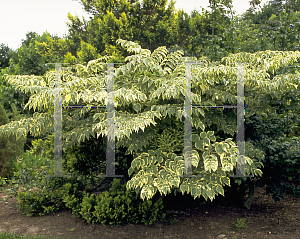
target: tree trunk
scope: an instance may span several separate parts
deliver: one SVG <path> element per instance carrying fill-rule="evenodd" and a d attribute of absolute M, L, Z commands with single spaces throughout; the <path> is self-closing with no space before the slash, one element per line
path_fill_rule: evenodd
<path fill-rule="evenodd" d="M 249 188 L 249 192 L 248 196 L 243 205 L 248 209 L 250 209 L 250 206 L 253 200 L 254 192 L 254 183 L 250 180 L 249 176 L 246 181 L 247 184 Z"/>

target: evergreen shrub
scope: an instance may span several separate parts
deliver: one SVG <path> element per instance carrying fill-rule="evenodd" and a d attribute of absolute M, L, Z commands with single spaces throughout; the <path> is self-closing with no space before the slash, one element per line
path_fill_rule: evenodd
<path fill-rule="evenodd" d="M 120 225 L 124 225 L 128 223 L 141 223 L 148 225 L 155 223 L 158 219 L 160 221 L 165 219 L 165 213 L 162 212 L 163 208 L 163 203 L 162 199 L 154 200 L 142 200 L 137 196 L 135 191 L 126 191 L 126 185 L 120 183 L 120 179 L 114 179 L 111 188 L 103 193 L 96 196 L 85 193 L 81 204 L 82 210 L 78 213 L 89 223 L 101 223 L 103 226 L 108 224 L 112 226 Z"/>
<path fill-rule="evenodd" d="M 162 199 L 155 200 L 154 198 L 150 200 L 144 200 L 144 201 L 137 196 L 135 191 L 126 191 L 126 184 L 121 184 L 119 179 L 114 179 L 110 189 L 96 196 L 85 191 L 80 194 L 80 186 L 76 183 L 66 183 L 60 188 L 54 191 L 48 190 L 43 190 L 42 192 L 32 191 L 18 192 L 18 201 L 19 207 L 18 209 L 28 216 L 43 215 L 53 214 L 60 209 L 70 209 L 70 211 L 78 217 L 82 218 L 88 223 L 115 226 L 118 225 L 124 225 L 128 223 L 142 223 L 146 225 L 154 224 L 157 220 L 159 221 L 164 220 L 166 214 L 163 211 L 163 203 Z"/>
<path fill-rule="evenodd" d="M 284 200 L 284 194 L 291 194 L 297 197 L 300 197 L 300 151 L 299 147 L 300 137 L 295 136 L 287 137 L 289 129 L 293 129 L 292 124 L 296 124 L 300 120 L 296 116 L 292 118 L 290 113 L 291 122 L 287 121 L 288 120 L 281 115 L 271 115 L 267 118 L 255 115 L 246 121 L 246 138 L 252 142 L 256 147 L 263 151 L 264 156 L 259 160 L 265 165 L 265 169 L 263 172 L 263 176 L 255 183 L 259 186 L 267 185 L 266 190 L 266 195 L 271 194 L 274 201 Z"/>

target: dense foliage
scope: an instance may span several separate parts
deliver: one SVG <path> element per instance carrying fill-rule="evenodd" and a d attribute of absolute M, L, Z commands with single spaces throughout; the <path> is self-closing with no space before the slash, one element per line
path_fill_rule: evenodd
<path fill-rule="evenodd" d="M 27 33 L 21 47 L 14 51 L 1 44 L 0 100 L 7 112 L 12 113 L 17 110 L 22 113 L 23 119 L 12 118 L 12 122 L 0 122 L 0 137 L 17 137 L 18 141 L 34 138 L 31 150 L 18 159 L 9 160 L 14 166 L 10 173 L 15 173 L 15 178 L 30 186 L 37 186 L 43 190 L 43 196 L 35 192 L 23 192 L 18 197 L 23 209 L 28 215 L 54 212 L 65 205 L 90 222 L 103 222 L 115 225 L 125 223 L 124 217 L 132 208 L 129 202 L 133 197 L 133 189 L 140 196 L 137 205 L 142 205 L 133 220 L 146 223 L 145 218 L 136 218 L 143 212 L 155 221 L 161 208 L 159 203 L 155 203 L 157 194 L 180 193 L 212 200 L 219 195 L 224 195 L 224 190 L 233 183 L 252 185 L 268 185 L 266 193 L 271 193 L 275 202 L 283 198 L 283 192 L 300 196 L 299 173 L 299 77 L 299 19 L 300 1 L 270 1 L 259 10 L 254 11 L 260 1 L 251 1 L 252 7 L 242 16 L 237 17 L 232 10 L 232 1 L 209 0 L 210 11 L 193 12 L 189 15 L 181 10 L 176 12 L 173 1 L 166 10 L 166 1 L 119 1 L 81 0 L 85 10 L 94 15 L 88 22 L 68 13 L 68 35 L 63 39 L 45 32 L 40 36 L 33 32 Z M 124 63 L 124 65 L 115 65 L 114 81 L 115 85 L 116 165 L 116 174 L 125 176 L 127 192 L 105 192 L 97 198 L 90 196 L 102 182 L 97 176 L 105 173 L 106 127 L 106 109 L 83 108 L 63 109 L 63 171 L 72 174 L 72 179 L 53 178 L 46 180 L 45 176 L 53 173 L 53 122 L 54 74 L 53 67 L 45 64 L 54 61 L 70 63 L 70 67 L 63 68 L 62 85 L 63 105 L 105 105 L 106 95 L 105 89 L 107 73 L 106 63 L 113 62 Z M 184 175 L 183 140 L 184 124 L 183 119 L 185 77 L 187 73 L 185 61 L 197 61 L 202 63 L 191 67 L 192 94 L 193 104 L 210 105 L 236 104 L 237 63 L 244 63 L 245 85 L 245 164 L 246 175 L 255 175 L 259 179 L 229 178 L 236 171 L 236 109 L 192 108 L 193 137 L 192 160 L 193 173 L 202 176 L 189 178 L 177 177 Z M 51 192 L 51 188 L 73 192 L 59 199 Z M 104 208 L 97 207 L 96 202 L 105 202 Z M 244 205 L 249 208 L 252 200 L 248 198 Z M 36 208 L 29 206 L 36 201 Z M 118 210 L 115 205 L 123 206 Z M 115 213 L 108 213 L 112 208 Z M 148 215 L 150 209 L 153 213 Z"/>
<path fill-rule="evenodd" d="M 9 178 L 13 176 L 11 171 L 12 167 L 12 163 L 14 159 L 22 155 L 23 154 L 24 148 L 25 138 L 16 140 L 16 135 L 13 134 L 8 137 L 2 136 L 0 136 L 0 177 L 5 178 Z M 7 114 L 3 106 L 3 105 L 0 104 L 0 126 L 7 124 L 11 121 L 21 120 L 20 119 L 21 117 L 18 112 L 15 105 L 13 105 L 13 113 L 9 114 Z"/>
<path fill-rule="evenodd" d="M 128 189 L 133 188 L 140 193 L 142 199 L 152 198 L 158 190 L 162 194 L 167 194 L 175 185 L 182 193 L 186 192 L 195 197 L 201 196 L 212 199 L 219 194 L 224 194 L 222 185 L 230 185 L 228 175 L 233 174 L 236 161 L 235 145 L 230 138 L 213 144 L 216 140 L 213 131 L 205 131 L 205 121 L 215 122 L 218 130 L 233 135 L 235 131 L 234 126 L 225 124 L 236 119 L 235 114 L 228 114 L 224 120 L 220 109 L 213 112 L 206 117 L 203 109 L 193 108 L 193 114 L 200 116 L 193 118 L 192 123 L 196 129 L 192 139 L 195 146 L 193 153 L 193 163 L 195 173 L 201 173 L 201 179 L 180 178 L 175 175 L 183 175 L 184 169 L 183 157 L 172 152 L 164 152 L 167 148 L 152 150 L 147 148 L 157 132 L 158 127 L 146 127 L 157 124 L 153 120 L 155 116 L 160 120 L 175 116 L 177 120 L 182 121 L 183 111 L 182 94 L 185 68 L 183 63 L 178 65 L 174 64 L 180 60 L 181 51 L 173 52 L 168 56 L 165 48 L 161 47 L 155 50 L 152 54 L 135 43 L 119 40 L 122 45 L 136 54 L 125 59 L 128 63 L 118 68 L 115 74 L 115 105 L 124 111 L 116 112 L 116 148 L 123 147 L 128 147 L 126 154 L 133 151 L 136 156 L 129 169 L 129 175 L 135 174 L 127 184 Z M 224 65 L 217 66 L 206 63 L 201 67 L 194 67 L 192 81 L 196 86 L 192 94 L 195 103 L 223 105 L 225 102 L 234 104 L 234 90 L 236 82 L 236 68 L 231 67 L 232 63 L 242 61 L 246 63 L 246 105 L 247 109 L 245 117 L 249 117 L 255 113 L 262 115 L 275 111 L 270 105 L 264 104 L 247 97 L 253 91 L 257 91 L 257 97 L 268 94 L 274 96 L 280 95 L 289 90 L 294 90 L 297 82 L 296 78 L 284 81 L 274 78 L 271 83 L 267 80 L 259 82 L 256 78 L 268 77 L 267 71 L 273 71 L 287 65 L 292 65 L 297 61 L 298 53 L 288 52 L 263 52 L 256 54 L 236 54 L 222 60 Z M 106 82 L 105 65 L 101 64 L 101 58 L 95 61 L 90 61 L 87 67 L 80 65 L 75 66 L 78 71 L 73 73 L 71 68 L 64 72 L 65 81 L 63 85 L 63 101 L 67 104 L 82 103 L 103 105 L 105 92 L 101 91 L 101 87 Z M 69 111 L 64 111 L 64 117 L 69 120 L 64 121 L 65 137 L 62 148 L 65 150 L 75 144 L 88 139 L 96 133 L 97 137 L 105 135 L 105 112 L 100 108 L 76 108 Z M 36 93 L 30 99 L 27 105 L 36 109 L 49 108 L 49 103 L 52 99 L 54 75 L 50 71 L 46 78 L 36 78 L 36 88 L 26 87 L 32 85 L 31 81 L 23 81 L 18 78 L 10 77 L 8 81 L 19 88 Z M 26 135 L 29 131 L 37 136 L 46 132 L 53 132 L 53 121 L 51 117 L 52 110 L 47 113 L 35 113 L 34 117 L 24 120 L 19 124 L 18 137 Z M 246 174 L 261 175 L 260 162 L 256 162 L 247 157 L 251 151 L 247 151 L 246 156 Z M 14 128 L 13 124 L 1 127 L 1 132 L 9 134 Z M 265 60 L 256 62 L 258 57 L 265 56 Z M 255 68 L 249 63 L 258 64 Z M 148 149 L 141 153 L 140 148 Z M 165 138 L 165 144 L 170 144 Z M 224 92 L 224 85 L 228 86 Z M 138 103 L 133 99 L 139 99 Z M 199 155 L 201 151 L 205 152 Z"/>

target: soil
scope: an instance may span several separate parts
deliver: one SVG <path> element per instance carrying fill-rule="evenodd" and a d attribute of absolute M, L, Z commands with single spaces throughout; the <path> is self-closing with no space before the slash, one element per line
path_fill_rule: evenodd
<path fill-rule="evenodd" d="M 71 212 L 62 210 L 52 215 L 32 217 L 28 217 L 17 210 L 17 205 L 11 206 L 11 202 L 17 203 L 17 199 L 12 198 L 6 203 L 2 201 L 5 196 L 5 192 L 0 192 L 0 231 L 8 231 L 13 232 L 19 235 L 30 235 L 57 236 L 65 239 L 69 238 L 76 239 L 83 238 L 94 239 L 126 239 L 184 238 L 188 239 L 199 238 L 217 239 L 224 238 L 250 239 L 261 238 L 290 238 L 288 239 L 300 238 L 300 199 L 292 195 L 284 195 L 284 200 L 275 203 L 270 195 L 265 195 L 265 187 L 255 187 L 254 199 L 249 210 L 244 208 L 229 197 L 218 197 L 212 202 L 205 202 L 203 198 L 190 201 L 185 198 L 185 204 L 183 201 L 184 195 L 177 199 L 170 197 L 168 200 L 164 201 L 167 214 L 166 221 L 147 226 L 140 224 L 130 224 L 123 226 L 112 227 L 108 226 L 87 224 L 81 218 L 73 217 Z M 239 218 L 246 218 L 247 228 L 238 228 L 235 224 Z"/>

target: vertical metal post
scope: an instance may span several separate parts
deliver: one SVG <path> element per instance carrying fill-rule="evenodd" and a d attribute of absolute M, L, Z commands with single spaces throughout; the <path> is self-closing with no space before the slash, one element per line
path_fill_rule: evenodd
<path fill-rule="evenodd" d="M 55 80 L 54 101 L 54 164 L 54 175 L 48 175 L 48 177 L 71 177 L 71 175 L 63 175 L 62 170 L 62 132 L 61 134 L 62 128 L 62 108 L 61 87 L 61 64 L 69 64 L 67 63 L 47 63 L 50 64 L 55 64 L 56 76 Z"/>
<path fill-rule="evenodd" d="M 253 177 L 253 175 L 245 175 L 245 171 L 244 164 L 245 166 L 244 157 L 245 146 L 244 135 L 244 116 L 245 112 L 244 97 L 244 68 L 243 64 L 238 64 L 237 73 L 237 106 L 230 106 L 226 105 L 220 106 L 207 106 L 193 105 L 193 107 L 207 108 L 216 108 L 220 107 L 225 108 L 237 108 L 237 141 L 238 147 L 237 168 L 236 175 L 231 175 L 228 177 Z M 184 113 L 185 119 L 184 145 L 185 172 L 185 175 L 181 177 L 201 177 L 201 175 L 192 175 L 192 135 L 191 112 L 191 108 L 187 105 L 192 105 L 191 90 L 191 65 L 196 63 L 185 62 L 186 68 L 185 93 L 185 109 Z"/>
<path fill-rule="evenodd" d="M 201 175 L 192 175 L 192 130 L 191 111 L 192 107 L 191 86 L 191 64 L 202 64 L 200 63 L 185 62 L 186 71 L 185 84 L 185 93 L 184 114 L 185 119 L 184 126 L 185 124 L 184 133 L 184 153 L 185 167 L 185 171 L 183 176 L 177 176 L 180 177 L 201 177 Z"/>
<path fill-rule="evenodd" d="M 191 113 L 191 106 L 192 102 L 191 95 L 191 64 L 189 63 L 185 63 L 186 67 L 185 91 L 185 104 L 184 109 L 185 107 L 184 113 L 185 119 L 184 126 L 185 124 L 184 135 L 184 149 L 185 169 L 185 177 L 192 177 L 192 134 Z"/>
<path fill-rule="evenodd" d="M 245 170 L 244 165 L 245 167 L 244 153 L 245 149 L 244 130 L 244 116 L 245 112 L 244 97 L 244 68 L 243 64 L 239 63 L 237 69 L 237 136 L 236 136 L 238 152 L 237 159 L 237 164 L 236 173 L 237 174 L 232 177 L 252 177 L 252 175 L 245 175 Z"/>
<path fill-rule="evenodd" d="M 120 63 L 107 63 L 107 120 L 107 138 L 106 171 L 106 175 L 101 175 L 98 177 L 123 177 L 123 175 L 115 175 L 115 137 L 114 133 L 115 129 L 114 120 L 114 80 L 113 76 L 114 68 L 114 64 L 122 64 Z M 62 175 L 62 138 L 61 134 L 62 126 L 62 100 L 60 92 L 61 90 L 61 74 L 60 76 L 61 68 L 61 64 L 70 64 L 68 63 L 47 63 L 50 64 L 55 64 L 56 73 L 55 96 L 55 101 L 54 122 L 55 126 L 54 135 L 54 156 L 55 162 L 54 171 L 54 175 L 50 175 L 47 177 L 71 177 L 71 175 Z M 94 106 L 97 107 L 106 107 L 104 106 Z"/>
<path fill-rule="evenodd" d="M 114 114 L 114 74 L 113 76 L 114 70 L 114 63 L 107 63 L 107 141 L 106 168 L 106 175 L 100 175 L 100 177 L 122 177 L 125 175 L 115 175 L 115 135 Z"/>
<path fill-rule="evenodd" d="M 252 175 L 245 175 L 245 161 L 244 156 L 245 150 L 244 129 L 244 117 L 245 113 L 244 94 L 244 66 L 242 63 L 238 63 L 237 68 L 237 134 L 236 138 L 237 142 L 237 148 L 238 152 L 237 156 L 237 160 L 236 175 L 231 175 L 228 177 L 255 177 Z"/>

